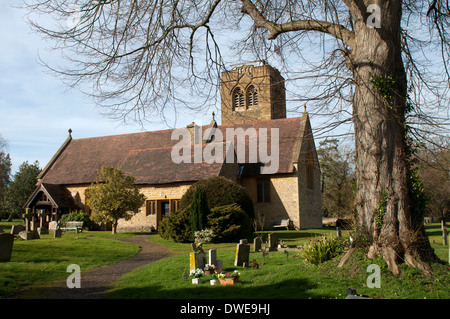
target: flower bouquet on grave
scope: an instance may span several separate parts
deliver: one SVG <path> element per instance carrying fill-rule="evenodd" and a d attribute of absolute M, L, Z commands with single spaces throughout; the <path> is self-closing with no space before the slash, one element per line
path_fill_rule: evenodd
<path fill-rule="evenodd" d="M 223 272 L 218 275 L 219 280 L 221 285 L 233 285 L 238 282 L 240 275 L 240 274 L 236 269 L 234 272 L 230 273 L 231 272 L 223 273 Z"/>
<path fill-rule="evenodd" d="M 192 270 L 190 271 L 190 275 L 193 277 L 192 282 L 194 284 L 201 284 L 202 282 L 202 278 L 200 278 L 204 276 L 204 271 L 202 269 L 198 268 L 194 270 Z"/>
<path fill-rule="evenodd" d="M 204 268 L 204 272 L 205 276 L 207 276 L 211 275 L 215 273 L 215 265 L 211 264 L 210 266 L 210 264 L 206 264 Z"/>

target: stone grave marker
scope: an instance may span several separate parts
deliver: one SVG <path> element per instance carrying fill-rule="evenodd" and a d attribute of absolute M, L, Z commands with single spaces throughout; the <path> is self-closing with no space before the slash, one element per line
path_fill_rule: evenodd
<path fill-rule="evenodd" d="M 6 233 L 1 233 L 0 236 L 0 262 L 9 262 L 11 257 L 12 250 L 14 239 L 14 235 Z"/>
<path fill-rule="evenodd" d="M 270 233 L 268 236 L 269 251 L 273 251 L 277 250 L 278 238 L 278 234 L 274 233 Z"/>
<path fill-rule="evenodd" d="M 62 236 L 62 230 L 58 227 L 59 228 L 55 229 L 54 234 L 54 238 L 61 238 Z"/>
<path fill-rule="evenodd" d="M 236 266 L 240 266 L 242 267 L 245 262 L 248 266 L 249 260 L 250 246 L 248 243 L 247 239 L 241 239 L 239 244 L 237 244 L 236 254 L 235 259 L 234 265 Z"/>
<path fill-rule="evenodd" d="M 204 269 L 206 261 L 206 253 L 203 251 L 202 244 L 197 244 L 193 243 L 192 246 L 193 252 L 190 253 L 190 271 L 197 269 L 197 268 Z"/>
<path fill-rule="evenodd" d="M 256 252 L 260 251 L 262 246 L 262 241 L 260 237 L 256 237 L 254 240 L 253 245 L 253 251 Z"/>
<path fill-rule="evenodd" d="M 11 229 L 11 230 L 10 234 L 14 235 L 18 235 L 21 231 L 25 231 L 25 226 L 21 225 L 13 225 Z"/>
<path fill-rule="evenodd" d="M 222 260 L 218 259 L 216 259 L 216 270 L 219 274 L 223 269 L 223 264 Z"/>
<path fill-rule="evenodd" d="M 4 233 L 4 231 L 2 227 L 0 225 L 0 234 L 3 233 Z"/>
<path fill-rule="evenodd" d="M 209 264 L 211 265 L 215 265 L 216 267 L 217 259 L 217 253 L 216 249 L 210 249 L 209 252 Z"/>

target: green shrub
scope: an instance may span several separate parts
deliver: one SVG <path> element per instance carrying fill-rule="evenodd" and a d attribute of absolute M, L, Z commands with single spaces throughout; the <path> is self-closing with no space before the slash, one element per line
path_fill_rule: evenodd
<path fill-rule="evenodd" d="M 249 238 L 252 233 L 252 227 L 251 220 L 239 205 L 235 204 L 228 205 L 212 208 L 211 213 L 208 217 L 208 222 L 209 226 L 215 235 L 214 241 L 219 242 L 235 242 L 245 238 Z"/>
<path fill-rule="evenodd" d="M 345 239 L 335 238 L 328 238 L 324 237 L 310 241 L 309 243 L 304 245 L 303 250 L 300 254 L 306 261 L 312 264 L 317 265 L 325 261 L 329 260 L 333 258 L 345 250 Z"/>
<path fill-rule="evenodd" d="M 194 193 L 192 202 L 190 206 L 189 213 L 189 221 L 192 232 L 201 231 L 207 227 L 207 217 L 210 213 L 210 211 L 207 202 L 206 192 L 201 186 L 197 186 Z"/>
<path fill-rule="evenodd" d="M 187 207 L 171 214 L 167 217 L 163 218 L 159 224 L 158 231 L 162 238 L 167 240 L 171 240 L 182 243 L 189 242 L 193 242 L 194 238 L 190 227 L 189 218 L 189 207 Z"/>
<path fill-rule="evenodd" d="M 80 221 L 84 222 L 83 225 L 84 228 L 90 228 L 92 224 L 92 222 L 90 219 L 89 214 L 84 212 L 85 211 L 79 210 L 81 211 L 74 211 L 67 214 L 62 215 L 60 221 L 60 223 L 61 227 L 65 227 L 67 222 L 72 221 Z"/>
<path fill-rule="evenodd" d="M 180 204 L 180 208 L 186 208 L 191 204 L 196 187 L 199 186 L 205 190 L 207 198 L 207 202 L 210 209 L 221 206 L 233 204 L 238 204 L 247 215 L 252 219 L 254 218 L 254 212 L 253 203 L 244 187 L 243 187 L 232 181 L 224 177 L 213 177 L 207 179 L 201 180 L 192 185 L 186 192 L 181 199 Z"/>

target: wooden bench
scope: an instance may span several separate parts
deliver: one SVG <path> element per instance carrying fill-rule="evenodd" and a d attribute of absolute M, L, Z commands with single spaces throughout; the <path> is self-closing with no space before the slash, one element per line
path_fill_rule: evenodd
<path fill-rule="evenodd" d="M 82 231 L 83 224 L 82 220 L 81 222 L 75 221 L 68 221 L 67 223 L 66 221 L 66 226 L 61 228 L 61 230 L 75 230 L 76 234 L 77 233 Z"/>
<path fill-rule="evenodd" d="M 289 218 L 287 219 L 283 219 L 279 222 L 280 223 L 273 226 L 275 228 L 286 228 L 288 230 L 290 226 L 290 220 Z"/>

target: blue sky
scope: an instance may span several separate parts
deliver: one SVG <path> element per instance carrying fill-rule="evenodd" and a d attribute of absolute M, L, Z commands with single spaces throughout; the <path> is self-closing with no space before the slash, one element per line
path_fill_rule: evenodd
<path fill-rule="evenodd" d="M 0 6 L 0 135 L 7 140 L 13 164 L 13 173 L 18 169 L 19 165 L 25 161 L 33 162 L 38 159 L 41 167 L 44 167 L 68 136 L 68 128 L 73 129 L 73 138 L 80 138 L 138 132 L 143 130 L 140 125 L 125 125 L 119 122 L 114 122 L 100 115 L 95 105 L 83 94 L 77 90 L 69 89 L 55 76 L 46 72 L 45 68 L 37 63 L 38 54 L 45 57 L 52 56 L 48 50 L 48 46 L 40 37 L 32 31 L 24 19 L 25 11 L 10 6 L 19 2 L 12 0 L 1 0 Z M 149 130 L 164 129 L 168 127 L 161 125 L 152 124 L 144 128 Z M 180 125 L 184 125 L 193 121 L 193 117 L 184 122 L 180 121 Z"/>
<path fill-rule="evenodd" d="M 1 0 L 0 7 L 0 136 L 7 140 L 13 164 L 12 173 L 16 172 L 20 164 L 26 161 L 33 162 L 38 159 L 41 167 L 45 166 L 67 137 L 69 128 L 73 130 L 72 138 L 81 138 L 139 132 L 145 130 L 150 130 L 166 129 L 165 124 L 149 124 L 143 127 L 137 124 L 126 125 L 116 121 L 112 121 L 100 115 L 95 104 L 82 93 L 77 90 L 67 88 L 60 79 L 52 74 L 48 74 L 46 69 L 37 62 L 38 55 L 50 59 L 56 59 L 57 54 L 47 50 L 50 46 L 37 34 L 31 30 L 24 17 L 27 12 L 22 9 L 11 7 L 22 1 L 12 0 Z M 211 120 L 211 114 L 184 114 L 180 112 L 175 127 L 183 127 L 193 121 L 207 123 Z M 327 121 L 331 119 L 319 119 L 310 113 L 313 129 L 318 126 L 315 122 Z"/>

